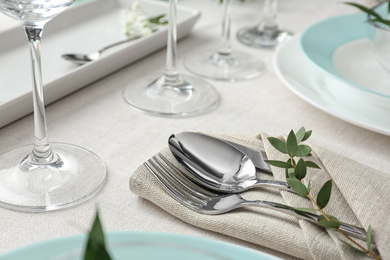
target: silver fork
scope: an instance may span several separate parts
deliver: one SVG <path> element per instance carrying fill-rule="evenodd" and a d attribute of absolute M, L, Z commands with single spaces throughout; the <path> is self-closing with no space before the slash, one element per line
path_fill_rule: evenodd
<path fill-rule="evenodd" d="M 185 181 L 177 176 L 184 176 L 179 169 L 161 154 L 159 154 L 160 159 L 155 156 L 143 164 L 154 176 L 163 187 L 172 197 L 185 206 L 195 211 L 205 214 L 219 214 L 228 212 L 241 207 L 252 206 L 256 206 L 271 209 L 313 222 L 318 224 L 318 215 L 310 212 L 301 211 L 287 205 L 273 202 L 260 200 L 250 201 L 237 194 L 220 194 L 212 193 L 201 188 L 190 182 L 189 180 Z M 340 223 L 340 230 L 341 230 L 349 235 L 366 241 L 366 233 L 364 229 L 344 223 Z"/>

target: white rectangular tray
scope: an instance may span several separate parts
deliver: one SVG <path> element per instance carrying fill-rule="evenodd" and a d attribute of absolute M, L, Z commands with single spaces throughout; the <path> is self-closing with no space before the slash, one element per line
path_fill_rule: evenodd
<path fill-rule="evenodd" d="M 166 46 L 167 36 L 167 26 L 152 34 L 131 42 L 118 46 L 100 59 L 81 66 L 76 65 L 62 59 L 60 54 L 73 52 L 82 53 L 88 53 L 99 49 L 114 42 L 125 39 L 122 32 L 124 20 L 122 14 L 123 10 L 131 6 L 133 0 L 90 0 L 75 5 L 48 23 L 45 28 L 42 40 L 42 57 L 44 88 L 45 103 L 48 104 L 129 64 L 153 52 Z M 31 68 L 27 40 L 22 29 L 18 26 L 5 31 L 0 32 L 0 127 L 5 125 L 33 111 L 31 88 L 32 90 Z M 179 39 L 189 34 L 193 26 L 200 16 L 199 12 L 195 10 L 178 6 L 177 11 L 177 33 Z M 152 0 L 138 0 L 141 9 L 149 16 L 168 14 L 168 3 Z"/>

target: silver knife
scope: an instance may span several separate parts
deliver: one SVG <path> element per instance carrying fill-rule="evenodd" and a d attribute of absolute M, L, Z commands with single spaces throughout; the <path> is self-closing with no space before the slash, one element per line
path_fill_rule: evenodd
<path fill-rule="evenodd" d="M 250 158 L 254 164 L 256 168 L 269 173 L 273 173 L 272 172 L 269 165 L 263 160 L 267 160 L 267 157 L 265 152 L 258 151 L 256 150 L 240 144 L 222 139 L 219 139 L 225 142 L 239 150 Z"/>

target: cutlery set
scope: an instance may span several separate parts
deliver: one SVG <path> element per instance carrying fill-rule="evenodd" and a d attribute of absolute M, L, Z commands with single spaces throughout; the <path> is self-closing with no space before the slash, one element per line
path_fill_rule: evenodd
<path fill-rule="evenodd" d="M 258 169 L 264 172 L 270 172 L 264 160 L 265 156 L 250 148 L 240 145 L 241 150 L 236 145 L 207 135 L 193 132 L 182 132 L 171 136 L 168 141 L 170 150 L 184 170 L 178 168 L 161 154 L 148 160 L 144 165 L 170 195 L 181 204 L 195 211 L 205 214 L 222 214 L 241 207 L 253 206 L 266 208 L 274 210 L 317 223 L 319 215 L 309 212 L 298 210 L 290 206 L 269 201 L 257 200 L 253 201 L 244 199 L 239 193 L 255 187 L 271 187 L 294 192 L 286 182 L 257 179 L 255 167 L 250 157 L 241 151 L 248 150 L 252 152 L 251 156 L 256 155 L 261 164 L 256 164 Z M 339 228 L 350 236 L 365 240 L 366 236 L 365 230 L 342 222 Z"/>

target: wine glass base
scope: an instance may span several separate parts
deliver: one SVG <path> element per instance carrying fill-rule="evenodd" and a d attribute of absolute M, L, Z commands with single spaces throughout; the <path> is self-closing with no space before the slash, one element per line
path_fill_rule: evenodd
<path fill-rule="evenodd" d="M 43 165 L 45 164 L 30 164 L 26 158 L 31 152 L 32 146 L 25 146 L 11 150 L 0 155 L 0 206 L 14 210 L 32 212 L 41 212 L 55 210 L 64 208 L 78 204 L 90 198 L 97 193 L 104 183 L 106 176 L 106 169 L 104 164 L 98 156 L 91 152 L 83 148 L 69 144 L 55 143 L 51 143 L 52 150 L 58 155 L 59 159 L 55 164 Z"/>
<path fill-rule="evenodd" d="M 164 81 L 164 76 L 159 76 L 155 75 L 142 78 L 130 83 L 125 87 L 123 95 L 126 102 L 130 104 L 135 109 L 142 112 L 153 115 L 171 117 L 177 117 L 192 116 L 208 112 L 216 108 L 219 103 L 219 95 L 211 84 L 198 78 L 186 75 L 180 75 L 178 82 L 170 81 Z"/>
<path fill-rule="evenodd" d="M 240 51 L 236 51 L 228 55 L 224 55 L 211 51 L 206 51 L 204 52 L 200 52 L 189 55 L 184 59 L 184 65 L 186 69 L 198 76 L 205 77 L 216 80 L 231 81 L 231 82 L 249 80 L 262 74 L 265 70 L 265 64 L 257 57 Z"/>
<path fill-rule="evenodd" d="M 244 28 L 238 31 L 237 36 L 238 40 L 242 43 L 249 46 L 259 48 L 270 47 L 274 47 L 290 39 L 293 36 L 290 32 L 279 29 L 271 30 L 266 30 L 262 31 L 255 27 L 250 28 Z"/>

